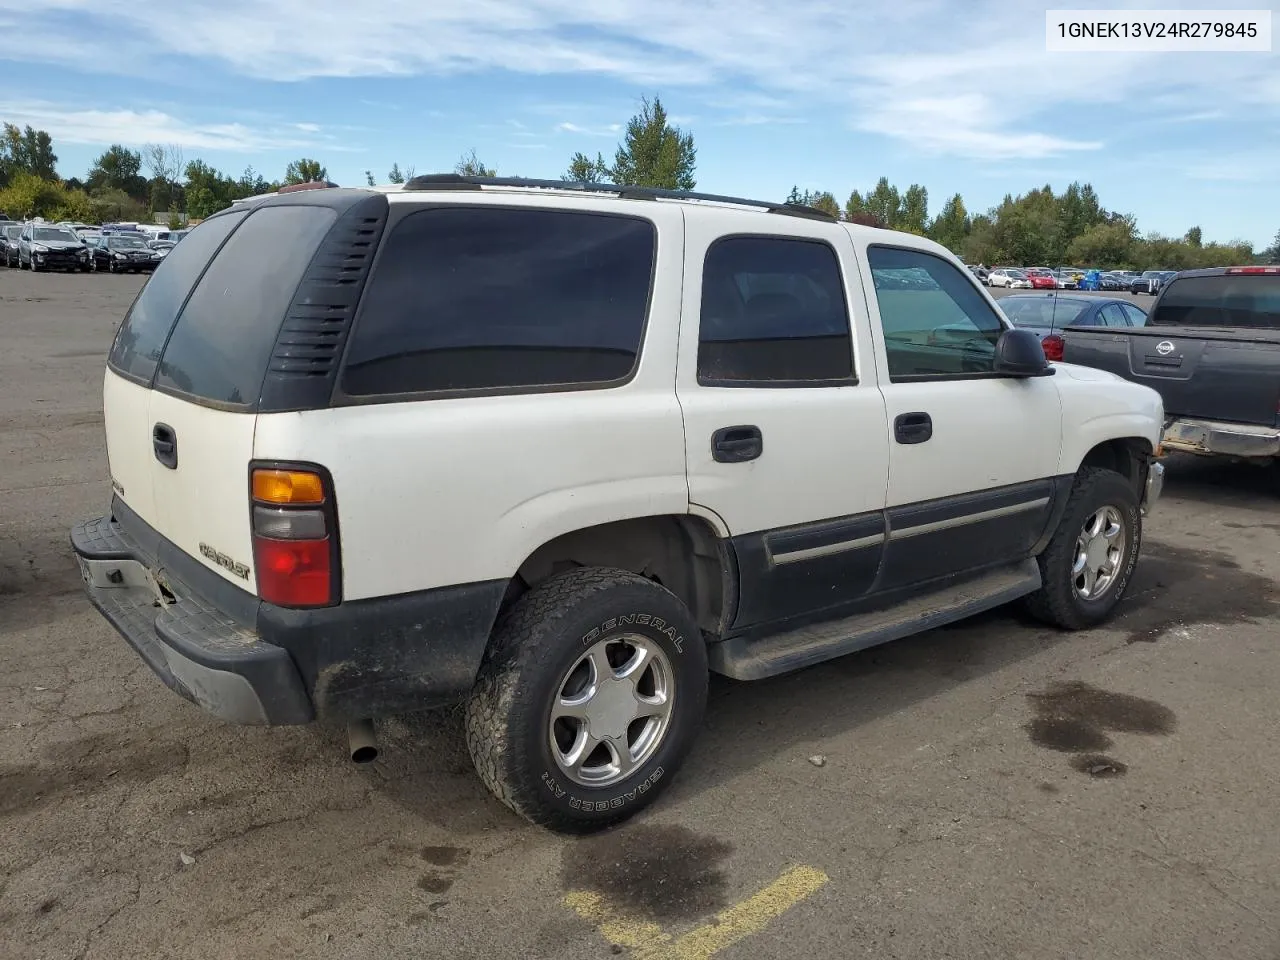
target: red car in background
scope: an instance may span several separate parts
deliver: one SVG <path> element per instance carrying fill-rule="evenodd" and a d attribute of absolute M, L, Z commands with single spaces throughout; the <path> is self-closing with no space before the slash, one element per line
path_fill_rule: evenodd
<path fill-rule="evenodd" d="M 1030 281 L 1033 289 L 1058 289 L 1058 280 L 1048 268 L 1026 268 L 1027 277 Z"/>

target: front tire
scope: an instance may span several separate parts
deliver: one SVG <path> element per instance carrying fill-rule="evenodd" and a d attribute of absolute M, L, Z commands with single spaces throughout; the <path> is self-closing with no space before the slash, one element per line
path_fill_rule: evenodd
<path fill-rule="evenodd" d="M 683 603 L 663 587 L 636 574 L 608 568 L 578 568 L 549 578 L 522 596 L 500 620 L 466 711 L 467 745 L 480 778 L 505 805 L 531 822 L 564 832 L 580 833 L 601 829 L 632 816 L 650 804 L 670 782 L 692 746 L 705 709 L 708 675 L 706 648 L 701 632 Z"/>
<path fill-rule="evenodd" d="M 1078 630 L 1104 623 L 1125 593 L 1140 554 L 1142 530 L 1140 504 L 1137 492 L 1126 478 L 1111 470 L 1085 466 L 1078 472 L 1064 513 L 1048 546 L 1038 558 L 1043 586 L 1026 600 L 1026 608 L 1036 618 L 1063 629 Z"/>

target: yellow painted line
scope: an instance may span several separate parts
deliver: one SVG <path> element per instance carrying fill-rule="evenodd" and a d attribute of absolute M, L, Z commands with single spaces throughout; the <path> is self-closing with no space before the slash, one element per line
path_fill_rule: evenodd
<path fill-rule="evenodd" d="M 611 943 L 633 950 L 639 955 L 669 942 L 672 938 L 655 923 L 623 917 L 615 911 L 596 893 L 579 891 L 569 893 L 563 902 L 584 919 L 596 926 L 603 937 Z"/>
<path fill-rule="evenodd" d="M 748 899 L 719 913 L 712 922 L 674 939 L 655 923 L 625 918 L 595 893 L 575 892 L 566 895 L 565 904 L 595 926 L 606 940 L 630 950 L 635 960 L 707 960 L 726 948 L 760 932 L 772 921 L 821 888 L 829 879 L 825 873 L 812 867 L 798 866 L 787 871 L 771 884 Z"/>

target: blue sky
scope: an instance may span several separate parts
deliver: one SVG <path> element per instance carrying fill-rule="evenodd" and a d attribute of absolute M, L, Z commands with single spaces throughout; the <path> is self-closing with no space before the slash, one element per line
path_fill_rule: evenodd
<path fill-rule="evenodd" d="M 1044 5 L 1030 2 L 911 0 L 860 4 L 853 0 L 606 0 L 592 5 L 576 0 L 372 0 L 356 6 L 331 0 L 0 0 L 0 120 L 41 127 L 54 135 L 62 176 L 81 176 L 107 144 L 171 143 L 229 173 L 251 166 L 274 178 L 297 156 L 315 157 L 343 185 L 363 183 L 366 168 L 382 182 L 393 161 L 421 172 L 449 170 L 471 148 L 502 174 L 557 178 L 574 151 L 611 156 L 623 125 L 645 95 L 659 94 L 671 115 L 697 138 L 699 190 L 780 200 L 792 187 L 831 190 L 840 200 L 886 176 L 902 189 L 916 181 L 928 187 L 932 213 L 955 191 L 977 212 L 1036 185 L 1092 181 L 1106 207 L 1136 214 L 1141 229 L 1178 235 L 1197 223 L 1208 240 L 1244 239 L 1267 247 L 1280 225 L 1280 53 L 1046 53 Z M 1205 8 L 1213 3 L 1113 3 L 1107 8 Z"/>

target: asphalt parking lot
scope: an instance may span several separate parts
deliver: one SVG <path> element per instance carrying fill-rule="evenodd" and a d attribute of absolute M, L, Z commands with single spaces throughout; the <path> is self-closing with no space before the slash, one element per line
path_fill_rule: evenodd
<path fill-rule="evenodd" d="M 1110 627 L 1072 636 L 1041 628 L 1005 611 L 756 685 L 714 682 L 704 734 L 679 779 L 652 812 L 608 835 L 570 840 L 525 825 L 488 796 L 472 774 L 456 712 L 401 718 L 383 725 L 383 758 L 367 768 L 348 763 L 340 730 L 228 728 L 168 692 L 85 601 L 66 540 L 72 522 L 101 513 L 109 498 L 99 403 L 104 351 L 142 279 L 130 276 L 0 273 L 0 930 L 0 958 L 19 960 L 74 958 L 566 958 L 884 958 L 1221 957 L 1277 959 L 1280 946 L 1280 769 L 1276 693 L 1280 688 L 1280 532 L 1277 475 L 1257 468 L 1175 459 L 1130 593 Z"/>

